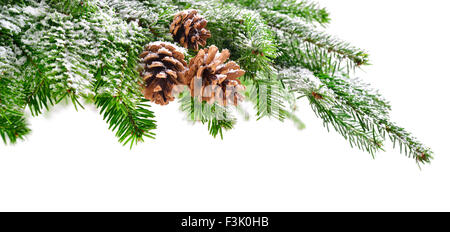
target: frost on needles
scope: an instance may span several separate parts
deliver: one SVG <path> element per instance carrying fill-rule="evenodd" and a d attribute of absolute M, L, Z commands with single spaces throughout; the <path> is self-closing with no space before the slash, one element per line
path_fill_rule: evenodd
<path fill-rule="evenodd" d="M 318 28 L 325 26 L 330 20 L 328 12 L 316 3 L 308 1 L 286 0 L 124 0 L 0 0 L 0 135 L 5 143 L 14 143 L 23 138 L 30 132 L 26 117 L 28 110 L 35 117 L 62 101 L 70 101 L 77 108 L 83 108 L 83 104 L 95 104 L 121 143 L 133 145 L 147 137 L 153 138 L 156 125 L 155 116 L 151 109 L 151 103 L 142 95 L 142 81 L 139 71 L 139 55 L 147 44 L 158 41 L 177 45 L 169 31 L 174 15 L 182 10 L 195 9 L 208 21 L 207 28 L 212 36 L 207 41 L 207 47 L 214 45 L 220 50 L 227 50 L 231 53 L 230 60 L 235 61 L 246 74 L 238 79 L 246 86 L 244 101 L 253 107 L 257 118 L 270 117 L 280 120 L 291 120 L 300 128 L 305 127 L 296 112 L 296 102 L 300 99 L 307 99 L 316 115 L 322 119 L 325 127 L 336 131 L 348 140 L 350 144 L 373 155 L 384 148 L 384 143 L 388 139 L 404 153 L 419 163 L 428 163 L 432 158 L 432 151 L 389 118 L 390 105 L 379 93 L 361 80 L 354 77 L 354 70 L 369 64 L 368 54 L 364 51 L 325 33 Z M 230 106 L 198 101 L 186 90 L 177 96 L 180 108 L 192 120 L 207 124 L 210 134 L 223 136 L 223 131 L 232 129 L 237 119 L 236 114 L 243 114 L 247 119 L 249 114 L 242 105 Z M 196 56 L 197 51 L 191 49 L 183 51 L 187 61 Z"/>

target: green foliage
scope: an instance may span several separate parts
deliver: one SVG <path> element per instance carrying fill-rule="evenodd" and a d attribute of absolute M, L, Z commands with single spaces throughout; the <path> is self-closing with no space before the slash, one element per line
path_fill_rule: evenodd
<path fill-rule="evenodd" d="M 113 16 L 112 10 L 105 8 L 101 10 L 105 12 L 94 13 L 89 20 L 92 26 L 96 28 L 102 28 L 102 25 L 108 25 L 108 30 L 93 30 L 90 39 L 95 42 L 95 47 L 99 52 L 93 56 L 91 62 L 95 71 L 93 90 L 94 101 L 97 106 L 112 130 L 116 132 L 119 142 L 132 145 L 143 140 L 144 137 L 154 138 L 154 134 L 150 131 L 156 128 L 153 111 L 148 110 L 149 106 L 142 98 L 139 85 L 140 79 L 139 75 L 136 69 L 138 60 L 138 55 L 142 46 L 147 40 L 145 36 L 139 32 L 144 30 L 134 22 L 126 22 Z"/>
<path fill-rule="evenodd" d="M 180 94 L 179 100 L 180 106 L 180 110 L 186 113 L 189 121 L 196 122 L 200 122 L 208 125 L 208 129 L 211 135 L 215 138 L 219 133 L 221 138 L 223 138 L 223 131 L 232 129 L 236 121 L 236 120 L 231 111 L 230 107 L 226 106 L 222 106 L 216 103 L 210 104 L 202 102 L 195 98 L 190 96 L 189 90 Z"/>
<path fill-rule="evenodd" d="M 163 40 L 170 41 L 171 37 L 169 34 L 169 29 L 168 25 L 172 22 L 173 16 L 176 12 L 177 7 L 172 4 L 169 0 L 152 1 L 130 0 L 126 1 L 116 0 L 105 0 L 106 5 L 115 11 L 119 17 L 127 22 L 135 21 L 144 29 L 143 32 L 147 38 L 151 38 L 153 40 Z"/>
<path fill-rule="evenodd" d="M 115 130 L 120 142 L 124 143 L 141 141 L 145 137 L 154 137 L 150 130 L 157 128 L 152 118 L 154 113 L 147 110 L 148 105 L 143 105 L 140 94 L 139 76 L 136 70 L 137 64 L 137 55 L 144 44 L 148 41 L 145 30 L 134 22 L 128 22 L 116 17 L 113 10 L 97 1 L 48 1 L 39 3 L 34 1 L 7 5 L 2 8 L 2 29 L 2 33 L 11 33 L 9 43 L 13 44 L 23 55 L 20 70 L 16 72 L 16 76 L 23 76 L 24 80 L 20 84 L 24 105 L 28 106 L 33 115 L 38 115 L 53 105 L 65 99 L 71 100 L 75 107 L 82 107 L 81 100 L 94 101 L 109 124 L 111 129 Z M 15 52 L 4 60 L 9 60 L 19 52 Z"/>
<path fill-rule="evenodd" d="M 329 14 L 325 8 L 321 8 L 317 3 L 307 1 L 287 0 L 224 0 L 224 2 L 231 2 L 239 4 L 253 10 L 267 9 L 268 10 L 274 11 L 294 17 L 298 17 L 298 18 L 307 22 L 316 22 L 322 24 L 326 24 L 330 22 Z"/>
<path fill-rule="evenodd" d="M 16 10 L 10 8 L 8 4 L 0 6 L 0 20 L 1 24 L 0 31 L 0 113 L 0 136 L 5 143 L 15 143 L 19 139 L 23 139 L 30 131 L 26 122 L 24 111 L 25 105 L 25 96 L 23 92 L 23 84 L 25 80 L 21 74 L 22 70 L 22 66 L 26 59 L 21 48 L 16 45 L 17 36 L 24 25 L 22 24 L 17 25 L 12 22 L 11 17 L 16 17 L 20 20 L 27 17 L 25 16 L 18 16 Z"/>
<path fill-rule="evenodd" d="M 344 71 L 349 72 L 357 67 L 369 64 L 368 55 L 365 51 L 354 47 L 349 44 L 324 33 L 317 31 L 306 25 L 301 21 L 279 13 L 263 10 L 261 14 L 266 18 L 268 22 L 276 32 L 282 53 L 277 62 L 279 64 L 292 66 L 298 64 L 315 72 L 333 73 L 339 71 Z"/>
<path fill-rule="evenodd" d="M 136 0 L 21 0 L 17 1 L 0 0 L 0 135 L 5 143 L 23 139 L 29 132 L 24 113 L 27 107 L 34 116 L 40 114 L 59 102 L 69 100 L 76 107 L 83 107 L 81 102 L 94 103 L 121 143 L 132 146 L 146 137 L 153 138 L 156 125 L 155 116 L 146 100 L 142 99 L 139 74 L 138 55 L 147 43 L 157 41 L 174 42 L 168 30 L 174 14 L 180 10 L 195 8 L 207 19 L 212 36 L 207 42 L 216 45 L 220 50 L 229 49 L 232 57 L 247 73 L 240 79 L 247 88 L 245 92 L 246 101 L 254 107 L 256 119 L 270 117 L 283 121 L 289 119 L 299 129 L 306 127 L 296 114 L 298 98 L 307 99 L 316 115 L 323 120 L 324 126 L 329 129 L 333 128 L 354 146 L 373 154 L 382 149 L 384 141 L 388 138 L 405 154 L 420 163 L 429 163 L 433 152 L 402 128 L 389 120 L 390 105 L 382 96 L 360 80 L 352 77 L 353 70 L 369 64 L 368 53 L 317 29 L 330 21 L 328 10 L 311 1 L 283 0 L 164 0 L 158 1 Z M 191 97 L 187 91 L 179 95 L 180 107 L 190 120 L 207 125 L 211 135 L 223 137 L 224 130 L 232 129 L 236 121 L 233 111 L 240 113 L 246 119 L 251 118 L 243 105 L 235 107 L 208 104 Z M 187 51 L 186 60 L 196 55 L 196 51 Z"/>
<path fill-rule="evenodd" d="M 15 75 L 19 74 L 20 70 L 17 66 L 17 60 L 5 60 L 0 58 L 0 130 L 0 136 L 5 143 L 9 142 L 14 143 L 19 139 L 23 139 L 30 131 L 26 122 L 23 110 L 25 105 L 24 97 L 21 91 L 21 84 L 19 80 L 15 78 Z M 9 47 L 0 46 L 0 50 L 5 50 Z"/>
<path fill-rule="evenodd" d="M 397 126 L 389 120 L 390 105 L 385 101 L 379 93 L 370 89 L 368 85 L 363 83 L 358 79 L 351 79 L 345 75 L 338 75 L 332 76 L 325 74 L 314 74 L 308 70 L 297 67 L 298 68 L 283 68 L 280 73 L 280 77 L 287 86 L 300 97 L 306 97 L 309 101 L 313 110 L 323 120 L 324 125 L 328 130 L 331 126 L 354 146 L 366 151 L 373 155 L 379 150 L 383 150 L 383 143 L 387 136 L 390 138 L 394 145 L 398 145 L 404 154 L 415 159 L 419 163 L 428 163 L 432 157 L 432 152 L 409 133 L 402 128 Z"/>
<path fill-rule="evenodd" d="M 278 79 L 262 76 L 260 72 L 259 75 L 251 83 L 247 85 L 246 99 L 253 103 L 256 114 L 258 120 L 264 117 L 273 117 L 283 122 L 286 117 L 285 113 L 286 113 L 283 92 L 284 89 L 281 82 Z"/>
<path fill-rule="evenodd" d="M 106 94 L 100 94 L 95 97 L 95 103 L 106 121 L 110 124 L 110 129 L 116 132 L 116 136 L 120 139 L 118 140 L 125 145 L 129 143 L 131 147 L 144 139 L 144 137 L 154 138 L 155 133 L 149 132 L 157 127 L 154 120 L 150 120 L 154 117 L 154 113 L 147 109 L 148 107 L 145 100 L 143 100 L 138 104 L 126 101 L 126 99 L 120 97 L 116 97 Z"/>
<path fill-rule="evenodd" d="M 65 14 L 69 14 L 75 17 L 77 17 L 81 16 L 90 12 L 94 12 L 97 10 L 97 6 L 94 1 L 86 0 L 47 0 L 47 4 L 58 11 Z"/>

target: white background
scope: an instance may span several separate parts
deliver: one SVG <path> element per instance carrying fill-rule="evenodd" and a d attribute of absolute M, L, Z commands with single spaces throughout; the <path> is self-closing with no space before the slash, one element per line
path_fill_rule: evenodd
<path fill-rule="evenodd" d="M 413 211 L 450 210 L 450 173 L 448 107 L 450 36 L 448 26 L 450 18 L 448 1 L 374 0 L 321 0 L 321 5 L 327 7 L 333 20 L 328 31 L 370 52 L 372 65 L 359 74 L 379 89 L 393 105 L 392 118 L 410 130 L 435 151 L 435 160 L 420 171 L 414 162 L 388 147 L 387 152 L 381 153 L 373 160 L 369 154 L 350 148 L 347 142 L 335 132 L 328 133 L 306 103 L 300 103 L 300 116 L 307 125 L 304 131 L 297 131 L 290 122 L 284 124 L 273 120 L 240 122 L 233 131 L 226 133 L 223 141 L 210 137 L 205 126 L 189 124 L 178 110 L 178 103 L 172 103 L 166 107 L 154 107 L 158 121 L 157 140 L 149 140 L 132 150 L 121 146 L 94 109 L 77 112 L 70 107 L 60 107 L 46 115 L 30 119 L 33 132 L 26 141 L 14 146 L 0 145 L 0 211 L 274 211 Z"/>

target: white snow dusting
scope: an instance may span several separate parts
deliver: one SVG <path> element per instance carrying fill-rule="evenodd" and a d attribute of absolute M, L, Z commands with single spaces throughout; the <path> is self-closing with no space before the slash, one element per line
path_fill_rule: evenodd
<path fill-rule="evenodd" d="M 45 10 L 42 5 L 39 7 L 34 7 L 28 6 L 23 9 L 23 12 L 27 14 L 29 14 L 35 17 L 41 16 Z"/>

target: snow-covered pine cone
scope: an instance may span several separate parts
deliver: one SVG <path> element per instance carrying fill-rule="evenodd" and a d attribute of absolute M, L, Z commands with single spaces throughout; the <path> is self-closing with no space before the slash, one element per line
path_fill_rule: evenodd
<path fill-rule="evenodd" d="M 200 15 L 197 10 L 188 10 L 182 11 L 176 14 L 170 27 L 170 32 L 173 36 L 174 41 L 180 43 L 183 47 L 198 50 L 200 44 L 202 47 L 206 46 L 206 40 L 211 37 L 211 33 L 205 28 L 207 24 L 207 20 Z"/>
<path fill-rule="evenodd" d="M 238 92 L 246 89 L 237 78 L 238 78 L 245 74 L 245 71 L 240 69 L 239 65 L 232 61 L 226 62 L 230 56 L 230 51 L 225 49 L 221 53 L 216 46 L 213 45 L 208 48 L 201 49 L 196 56 L 189 61 L 188 70 L 186 74 L 186 79 L 191 91 L 191 96 L 196 97 L 211 104 L 215 102 L 225 106 L 231 103 L 236 106 L 244 97 Z"/>
<path fill-rule="evenodd" d="M 167 105 L 169 102 L 174 100 L 173 94 L 175 94 L 181 90 L 180 86 L 187 84 L 184 77 L 184 73 L 186 70 L 187 64 L 184 59 L 184 54 L 176 49 L 176 46 L 169 43 L 156 42 L 146 45 L 145 50 L 140 54 L 142 69 L 140 73 L 143 80 L 143 93 L 145 98 L 157 104 L 163 105 Z"/>

